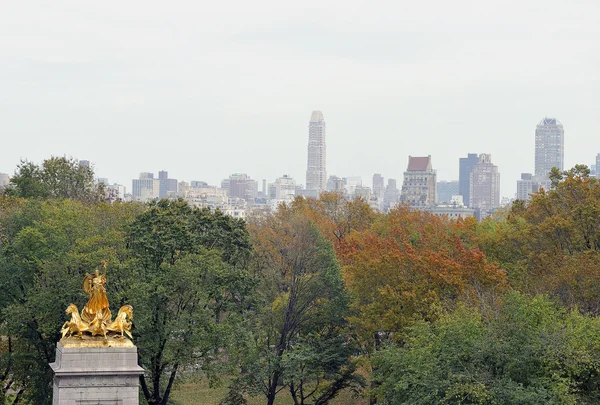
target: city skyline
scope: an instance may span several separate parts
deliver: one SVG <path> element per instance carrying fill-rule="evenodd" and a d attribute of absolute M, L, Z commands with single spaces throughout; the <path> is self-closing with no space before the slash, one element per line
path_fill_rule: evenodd
<path fill-rule="evenodd" d="M 327 118 L 327 173 L 342 176 L 361 176 L 366 184 L 374 172 L 401 182 L 406 156 L 432 156 L 439 181 L 458 179 L 457 159 L 469 153 L 491 153 L 502 175 L 501 195 L 512 198 L 520 174 L 534 171 L 534 128 L 542 117 L 557 117 L 565 127 L 565 169 L 577 163 L 592 164 L 600 148 L 597 131 L 600 58 L 594 50 L 600 48 L 599 2 L 564 3 L 533 0 L 525 7 L 518 1 L 473 2 L 464 0 L 426 4 L 379 3 L 368 7 L 334 1 L 326 4 L 312 0 L 284 7 L 275 1 L 202 5 L 186 1 L 167 8 L 133 1 L 115 8 L 103 3 L 74 5 L 60 0 L 32 8 L 16 1 L 6 5 L 0 18 L 0 123 L 3 145 L 0 149 L 0 171 L 12 173 L 22 157 L 38 163 L 52 155 L 66 155 L 95 162 L 98 175 L 126 185 L 142 171 L 166 169 L 175 179 L 203 180 L 215 184 L 230 173 L 244 172 L 256 179 L 273 179 L 285 173 L 304 184 L 306 165 L 306 120 L 310 110 L 322 110 Z"/>
<path fill-rule="evenodd" d="M 536 143 L 535 156 L 534 160 L 538 169 L 543 166 L 546 162 L 541 160 L 540 145 L 545 143 L 549 143 L 547 132 L 552 132 L 552 142 L 556 143 L 558 138 L 560 144 L 558 148 L 554 148 L 552 157 L 546 159 L 547 161 L 560 160 L 564 161 L 564 130 L 562 125 L 559 120 L 553 117 L 545 117 L 538 124 L 534 132 L 534 138 Z M 311 114 L 311 118 L 309 122 L 309 139 L 307 157 L 311 152 L 311 141 L 312 145 L 313 155 L 315 151 L 317 135 L 319 140 L 323 142 L 319 147 L 319 153 L 313 156 L 313 162 L 317 157 L 322 160 L 322 172 L 319 174 L 325 176 L 325 185 L 321 190 L 326 190 L 327 179 L 332 176 L 339 176 L 336 174 L 328 175 L 325 158 L 325 122 L 323 112 L 318 110 L 313 110 Z M 96 175 L 99 181 L 105 182 L 108 181 L 113 184 L 125 185 L 129 193 L 136 195 L 135 189 L 136 187 L 135 182 L 139 181 L 134 178 L 121 182 L 101 175 L 97 163 L 89 160 L 80 160 L 80 163 L 87 165 L 94 165 Z M 213 182 L 199 175 L 191 178 L 177 178 L 177 181 L 184 181 L 190 183 L 199 182 L 205 182 L 211 186 L 222 187 L 222 180 Z M 445 179 L 436 178 L 438 182 L 458 182 L 461 176 L 463 161 L 467 162 L 467 158 L 463 157 L 458 157 L 457 174 L 455 178 Z M 159 196 L 166 196 L 166 179 L 167 171 L 163 169 L 157 171 L 159 176 L 156 180 L 161 179 Z M 361 174 L 348 176 L 343 174 L 338 177 L 345 177 L 360 178 L 363 186 L 372 187 L 368 180 L 371 175 Z M 503 190 L 500 191 L 500 199 L 504 198 L 513 199 L 519 195 L 519 185 L 515 185 L 513 194 L 505 194 Z M 270 176 L 255 180 L 255 182 L 259 180 L 269 183 L 282 176 L 273 172 Z M 598 161 L 599 152 L 596 156 L 594 162 L 576 162 L 587 165 L 589 168 Z M 285 177 L 289 177 L 296 180 L 296 185 L 306 187 L 306 184 L 297 181 L 295 176 L 286 174 Z M 144 179 L 146 175 L 152 175 L 152 172 L 139 172 L 139 179 Z M 468 153 L 468 159 L 475 157 L 477 161 L 478 154 L 474 154 Z M 520 178 L 510 180 L 514 183 L 522 178 L 523 172 Z M 383 172 L 383 178 L 393 178 L 395 177 L 387 176 Z M 403 185 L 401 174 L 399 186 Z M 174 187 L 175 183 L 171 183 L 170 190 Z M 308 181 L 308 169 L 306 172 L 306 178 Z M 79 157 L 63 155 L 69 157 L 79 158 Z M 0 173 L 4 173 L 1 167 L 0 168 Z M 12 172 L 5 171 L 11 176 Z M 469 205 L 468 201 L 464 201 L 466 205 Z M 563 165 L 562 169 L 569 167 Z M 307 161 L 311 162 L 310 156 Z M 31 158 L 26 160 L 34 161 Z M 157 182 L 156 189 L 159 187 Z M 558 128 L 558 131 L 554 127 Z"/>

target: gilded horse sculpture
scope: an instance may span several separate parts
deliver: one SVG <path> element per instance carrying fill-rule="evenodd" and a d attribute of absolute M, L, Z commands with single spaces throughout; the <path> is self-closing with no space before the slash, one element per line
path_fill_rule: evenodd
<path fill-rule="evenodd" d="M 107 282 L 106 273 L 107 264 L 103 261 L 104 272 L 101 274 L 97 268 L 93 274 L 87 274 L 83 281 L 83 290 L 88 294 L 89 298 L 87 303 L 83 309 L 80 316 L 76 305 L 71 303 L 65 312 L 71 315 L 71 320 L 64 323 L 61 329 L 62 337 L 67 338 L 71 336 L 81 339 L 86 335 L 93 337 L 101 335 L 106 343 L 108 336 L 112 336 L 126 340 L 124 333 L 132 339 L 131 329 L 132 323 L 127 321 L 127 318 L 132 319 L 133 309 L 132 305 L 125 305 L 121 307 L 115 320 L 113 323 L 105 287 Z"/>

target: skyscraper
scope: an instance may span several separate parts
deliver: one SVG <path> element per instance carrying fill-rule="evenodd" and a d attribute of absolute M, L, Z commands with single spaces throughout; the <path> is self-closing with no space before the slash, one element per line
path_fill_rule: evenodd
<path fill-rule="evenodd" d="M 491 163 L 491 154 L 480 154 L 478 163 L 472 168 L 470 179 L 470 190 L 471 208 L 476 209 L 476 215 L 479 221 L 484 218 L 500 205 L 500 175 L 498 172 L 498 167 Z"/>
<path fill-rule="evenodd" d="M 540 121 L 536 128 L 535 135 L 535 175 L 540 180 L 547 178 L 552 168 L 555 167 L 562 171 L 564 168 L 564 132 L 562 124 L 555 118 L 550 118 L 546 117 Z"/>
<path fill-rule="evenodd" d="M 308 153 L 306 177 L 306 190 L 313 190 L 322 191 L 326 190 L 327 177 L 326 170 L 326 127 L 323 115 L 321 111 L 313 111 L 309 123 L 309 132 Z"/>
<path fill-rule="evenodd" d="M 385 188 L 384 179 L 382 175 L 378 173 L 377 173 L 373 175 L 372 185 L 373 193 L 373 194 L 379 198 L 382 198 L 385 191 Z"/>
<path fill-rule="evenodd" d="M 159 197 L 160 199 L 164 198 L 173 197 L 177 194 L 178 187 L 178 183 L 177 179 L 169 179 L 167 171 L 158 171 L 159 187 Z"/>
<path fill-rule="evenodd" d="M 463 198 L 463 202 L 466 207 L 471 207 L 470 198 L 470 178 L 471 172 L 474 166 L 479 162 L 479 158 L 477 154 L 469 153 L 466 158 L 459 158 L 459 193 Z"/>

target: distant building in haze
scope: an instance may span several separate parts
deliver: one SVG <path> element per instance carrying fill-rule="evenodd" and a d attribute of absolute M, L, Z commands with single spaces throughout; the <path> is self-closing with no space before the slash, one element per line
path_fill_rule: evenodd
<path fill-rule="evenodd" d="M 598 153 L 596 157 L 596 178 L 600 178 L 600 153 Z"/>
<path fill-rule="evenodd" d="M 476 211 L 477 218 L 480 220 L 484 218 L 488 215 L 495 209 L 500 206 L 500 175 L 498 172 L 498 167 L 492 163 L 490 154 L 480 154 L 478 163 L 473 168 L 471 172 L 470 191 L 471 205 Z"/>
<path fill-rule="evenodd" d="M 377 173 L 373 175 L 372 185 L 372 189 L 373 195 L 374 195 L 378 198 L 383 198 L 383 197 L 385 190 L 385 186 L 384 179 L 382 175 L 378 173 Z"/>
<path fill-rule="evenodd" d="M 459 181 L 438 181 L 437 184 L 437 191 L 436 195 L 437 199 L 436 203 L 449 203 L 452 201 L 452 197 L 459 195 Z"/>
<path fill-rule="evenodd" d="M 222 188 L 225 188 L 229 190 L 229 197 L 233 197 L 242 199 L 252 203 L 257 196 L 258 188 L 258 183 L 250 178 L 246 173 L 235 173 L 230 175 L 228 179 L 222 181 Z"/>
<path fill-rule="evenodd" d="M 431 206 L 436 202 L 436 173 L 431 164 L 431 156 L 423 157 L 415 157 L 409 156 L 409 160 L 407 169 L 404 173 L 404 179 L 401 191 L 400 200 L 402 203 L 406 203 L 410 206 L 415 208 Z"/>
<path fill-rule="evenodd" d="M 397 187 L 397 183 L 396 179 L 389 178 L 386 187 L 384 194 L 383 208 L 384 212 L 395 206 L 398 202 L 400 193 Z"/>
<path fill-rule="evenodd" d="M 10 177 L 8 174 L 4 173 L 0 173 L 0 189 L 5 188 L 10 184 Z"/>
<path fill-rule="evenodd" d="M 154 174 L 150 172 L 141 172 L 138 179 L 132 179 L 132 199 L 135 201 L 145 202 L 157 199 L 159 198 L 159 194 L 160 184 L 158 179 L 154 179 Z"/>
<path fill-rule="evenodd" d="M 277 178 L 274 183 L 269 184 L 268 189 L 268 194 L 269 198 L 277 204 L 284 202 L 291 202 L 295 197 L 295 191 L 296 185 L 294 179 L 287 175 L 283 175 L 282 177 Z"/>
<path fill-rule="evenodd" d="M 158 171 L 159 189 L 159 199 L 166 198 L 171 198 L 177 196 L 178 187 L 178 183 L 177 179 L 172 179 L 168 178 L 168 171 Z"/>
<path fill-rule="evenodd" d="M 327 181 L 326 190 L 332 192 L 344 192 L 344 179 L 341 178 L 335 175 L 330 175 Z"/>
<path fill-rule="evenodd" d="M 326 168 L 326 127 L 324 117 L 321 111 L 313 111 L 309 123 L 309 130 L 308 153 L 306 177 L 306 190 L 315 190 L 318 192 L 326 190 L 327 177 Z"/>
<path fill-rule="evenodd" d="M 463 201 L 465 206 L 470 207 L 470 178 L 471 172 L 474 166 L 479 162 L 479 158 L 477 154 L 469 153 L 466 158 L 459 158 L 459 195 L 463 196 Z"/>
<path fill-rule="evenodd" d="M 562 124 L 555 118 L 550 118 L 546 117 L 540 121 L 536 128 L 535 135 L 535 176 L 540 180 L 547 179 L 552 168 L 555 167 L 562 171 L 564 168 L 564 130 Z"/>

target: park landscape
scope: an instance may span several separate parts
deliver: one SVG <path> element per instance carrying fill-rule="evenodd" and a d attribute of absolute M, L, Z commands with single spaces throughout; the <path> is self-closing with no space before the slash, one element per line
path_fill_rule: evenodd
<path fill-rule="evenodd" d="M 318 199 L 299 197 L 273 212 L 239 220 L 211 210 L 195 208 L 178 199 L 138 203 L 105 202 L 102 186 L 95 182 L 93 170 L 67 157 L 51 157 L 39 165 L 23 160 L 0 199 L 0 404 L 51 404 L 53 372 L 50 368 L 69 304 L 85 305 L 87 299 L 81 280 L 105 264 L 106 290 L 113 312 L 126 305 L 133 306 L 131 332 L 145 374 L 140 379 L 140 402 L 152 405 L 181 404 L 292 404 L 296 405 L 357 404 L 597 404 L 600 396 L 600 185 L 583 164 L 566 171 L 552 170 L 552 189 L 538 191 L 529 202 L 518 201 L 478 223 L 474 218 L 452 220 L 399 206 L 385 214 L 375 212 L 360 198 L 348 201 L 339 193 L 322 193 Z"/>

